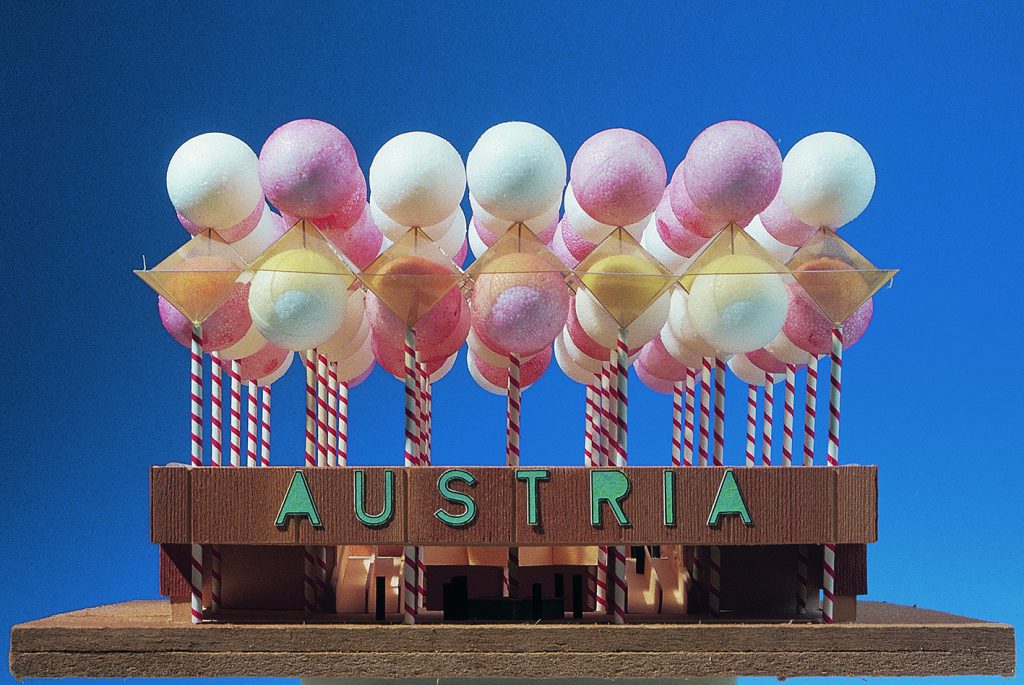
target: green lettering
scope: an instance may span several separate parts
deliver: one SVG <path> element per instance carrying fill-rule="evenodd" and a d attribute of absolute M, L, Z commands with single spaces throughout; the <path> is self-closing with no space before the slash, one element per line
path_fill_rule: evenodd
<path fill-rule="evenodd" d="M 520 481 L 527 482 L 527 525 L 536 526 L 540 525 L 539 488 L 539 481 L 547 481 L 550 477 L 550 471 L 547 469 L 522 469 L 516 471 L 515 478 Z"/>
<path fill-rule="evenodd" d="M 367 514 L 365 504 L 365 472 L 358 468 L 354 473 L 354 508 L 357 519 L 364 525 L 368 527 L 380 527 L 389 523 L 394 516 L 394 485 L 395 473 L 389 469 L 384 472 L 384 502 L 381 512 L 377 514 Z"/>
<path fill-rule="evenodd" d="M 315 528 L 322 528 L 322 523 L 309 489 L 308 484 L 302 471 L 295 471 L 275 522 L 276 526 L 282 527 L 286 525 L 288 517 L 307 517 Z"/>
<path fill-rule="evenodd" d="M 438 509 L 434 514 L 439 520 L 451 527 L 465 527 L 475 520 L 477 513 L 477 506 L 471 495 L 452 490 L 450 484 L 454 481 L 462 481 L 471 487 L 475 485 L 477 479 L 470 473 L 461 469 L 449 469 L 442 473 L 438 480 L 438 491 L 445 500 L 453 503 L 460 504 L 464 507 L 464 511 L 457 515 L 447 512 L 443 509 Z"/>
<path fill-rule="evenodd" d="M 675 473 L 671 470 L 665 470 L 663 473 L 663 519 L 665 527 L 673 527 L 676 525 L 675 516 Z"/>
<path fill-rule="evenodd" d="M 746 526 L 753 525 L 752 519 L 749 513 L 732 469 L 725 472 L 708 519 L 708 527 L 718 526 L 721 515 L 739 515 Z"/>
<path fill-rule="evenodd" d="M 591 492 L 591 525 L 595 527 L 602 527 L 602 512 L 601 503 L 606 501 L 620 526 L 627 527 L 631 525 L 622 507 L 621 503 L 629 494 L 631 486 L 629 479 L 621 470 L 604 470 L 592 469 L 590 478 Z"/>

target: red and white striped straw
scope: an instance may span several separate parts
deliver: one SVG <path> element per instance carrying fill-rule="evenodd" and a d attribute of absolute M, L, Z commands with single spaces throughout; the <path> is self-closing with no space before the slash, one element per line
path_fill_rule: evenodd
<path fill-rule="evenodd" d="M 823 565 L 822 618 L 825 624 L 832 624 L 834 621 L 834 601 L 835 579 L 835 561 L 836 547 L 834 543 L 826 543 L 824 546 Z"/>
<path fill-rule="evenodd" d="M 683 420 L 683 383 L 681 381 L 673 383 L 672 439 L 671 464 L 675 467 L 681 465 L 682 442 Z"/>
<path fill-rule="evenodd" d="M 587 384 L 585 392 L 585 420 L 584 443 L 584 466 L 591 467 L 595 466 L 594 455 L 595 442 L 594 437 L 594 414 L 593 410 L 594 398 L 594 384 Z"/>
<path fill-rule="evenodd" d="M 405 434 L 404 463 L 406 467 L 416 466 L 419 462 L 418 450 L 419 446 L 419 437 L 417 423 L 415 352 L 416 343 L 414 330 L 411 326 L 406 329 L 404 352 L 405 390 Z M 409 624 L 415 623 L 417 612 L 418 547 L 406 546 L 403 553 L 402 610 L 404 623 Z"/>
<path fill-rule="evenodd" d="M 614 401 L 616 408 L 615 444 L 616 466 L 623 469 L 628 463 L 628 362 L 627 329 L 621 326 L 617 337 L 615 353 L 615 388 Z M 625 619 L 626 605 L 625 546 L 617 546 L 612 549 L 613 559 L 613 619 L 616 624 L 623 624 Z"/>
<path fill-rule="evenodd" d="M 724 438 L 726 378 L 725 371 L 725 359 L 718 356 L 715 360 L 716 365 L 715 376 L 714 425 L 714 441 L 713 464 L 719 466 L 724 466 Z"/>
<path fill-rule="evenodd" d="M 426 466 L 431 464 L 432 450 L 432 382 L 424 366 L 423 385 L 424 419 L 425 429 L 424 431 L 425 439 L 423 446 Z"/>
<path fill-rule="evenodd" d="M 266 467 L 270 465 L 270 441 L 271 419 L 271 386 L 267 385 L 260 388 L 261 406 L 261 447 L 260 458 L 261 466 Z"/>
<path fill-rule="evenodd" d="M 683 423 L 684 423 L 682 461 L 684 466 L 693 466 L 694 442 L 694 423 L 695 401 L 696 370 L 688 368 L 685 383 L 685 397 Z"/>
<path fill-rule="evenodd" d="M 814 454 L 816 411 L 817 385 L 818 374 L 817 369 L 817 360 L 816 356 L 811 356 L 807 364 L 806 373 L 805 415 L 804 422 L 804 466 L 813 466 Z"/>
<path fill-rule="evenodd" d="M 509 354 L 507 397 L 507 419 L 506 462 L 509 467 L 518 467 L 520 462 L 520 427 L 521 405 L 521 361 L 519 355 Z"/>
<path fill-rule="evenodd" d="M 841 328 L 837 327 L 832 330 L 830 373 L 829 429 L 828 439 L 827 460 L 829 466 L 838 466 L 840 418 L 841 383 L 843 339 Z"/>
<path fill-rule="evenodd" d="M 711 382 L 712 366 L 712 360 L 708 357 L 702 357 L 701 381 L 700 414 L 699 422 L 700 432 L 698 446 L 698 464 L 705 467 L 708 462 L 710 427 Z"/>
<path fill-rule="evenodd" d="M 246 444 L 247 459 L 246 464 L 247 467 L 256 467 L 258 464 L 258 452 L 257 448 L 258 436 L 258 413 L 257 409 L 258 395 L 258 389 L 255 381 L 249 381 L 246 385 L 246 403 L 247 421 Z"/>
<path fill-rule="evenodd" d="M 784 393 L 783 438 L 782 447 L 782 466 L 791 466 L 793 449 L 794 431 L 795 377 L 796 365 L 787 363 L 785 372 Z"/>
<path fill-rule="evenodd" d="M 774 378 L 770 372 L 766 372 L 764 389 L 762 413 L 762 466 L 771 466 L 772 460 L 771 454 L 772 450 L 774 402 Z"/>
<path fill-rule="evenodd" d="M 223 412 L 223 389 L 221 360 L 218 352 L 211 352 L 211 463 L 215 466 L 221 466 L 223 453 L 222 440 L 223 424 L 222 420 Z"/>
<path fill-rule="evenodd" d="M 612 442 L 612 401 L 611 378 L 611 364 L 606 362 L 602 364 L 601 375 L 601 403 L 600 407 L 601 463 L 606 466 L 613 464 L 612 453 L 613 447 Z"/>
<path fill-rule="evenodd" d="M 721 586 L 721 548 L 713 545 L 710 549 L 709 592 L 709 603 L 711 611 L 714 615 L 720 614 L 721 610 L 720 594 Z"/>
<path fill-rule="evenodd" d="M 339 382 L 338 393 L 338 451 L 337 462 L 338 466 L 347 466 L 348 436 L 349 391 L 349 384 L 347 381 Z"/>
<path fill-rule="evenodd" d="M 745 466 L 755 466 L 756 432 L 757 404 L 757 386 L 753 384 L 748 384 L 747 403 L 746 438 L 745 449 Z"/>
<path fill-rule="evenodd" d="M 237 360 L 231 360 L 228 371 L 230 382 L 230 465 L 238 468 L 241 464 L 241 384 L 240 365 Z"/>
<path fill-rule="evenodd" d="M 807 597 L 809 588 L 808 575 L 808 557 L 809 553 L 807 545 L 799 545 L 798 550 L 797 575 L 797 613 L 802 615 L 807 613 Z"/>
<path fill-rule="evenodd" d="M 327 361 L 325 356 L 316 352 L 316 431 L 317 467 L 324 467 L 328 466 L 328 403 L 327 399 L 328 391 Z"/>
<path fill-rule="evenodd" d="M 305 466 L 316 466 L 316 363 L 314 350 L 307 350 L 305 357 L 306 387 L 305 453 Z"/>
<path fill-rule="evenodd" d="M 327 401 L 328 405 L 327 420 L 327 465 L 333 467 L 338 465 L 337 446 L 338 414 L 338 378 L 335 364 L 331 362 L 328 366 L 328 386 Z"/>
<path fill-rule="evenodd" d="M 418 457 L 420 466 L 429 466 L 429 455 L 427 451 L 427 414 L 425 381 L 426 377 L 426 366 L 418 352 L 415 356 L 414 377 L 416 396 L 416 429 L 418 437 Z M 425 571 L 425 561 L 422 548 L 418 548 L 416 559 L 416 589 L 417 593 L 416 602 L 417 609 L 423 609 L 426 602 Z"/>
<path fill-rule="evenodd" d="M 427 384 L 428 380 L 425 362 L 417 362 L 416 368 L 417 376 L 418 404 L 418 423 L 420 442 L 420 459 L 421 465 L 429 465 L 430 461 L 428 450 L 428 445 L 429 441 L 428 436 L 429 431 L 428 420 L 427 391 Z"/>
<path fill-rule="evenodd" d="M 193 467 L 201 467 L 203 463 L 203 443 L 202 430 L 203 416 L 202 397 L 203 393 L 201 331 L 197 324 L 192 331 L 190 353 L 190 462 Z M 201 623 L 203 619 L 202 613 L 203 553 L 203 545 L 191 544 L 191 571 L 190 575 L 191 597 L 191 621 L 196 624 Z"/>

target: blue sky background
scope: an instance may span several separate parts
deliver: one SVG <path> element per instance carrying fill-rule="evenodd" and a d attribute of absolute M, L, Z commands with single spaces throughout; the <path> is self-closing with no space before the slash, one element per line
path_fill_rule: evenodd
<path fill-rule="evenodd" d="M 157 549 L 148 541 L 147 466 L 187 459 L 186 352 L 162 331 L 153 293 L 130 273 L 146 254 L 152 264 L 185 241 L 163 187 L 166 164 L 179 143 L 206 130 L 230 131 L 258 150 L 273 128 L 293 118 L 314 117 L 334 123 L 352 139 L 364 169 L 385 140 L 408 130 L 428 130 L 448 138 L 464 156 L 484 129 L 503 120 L 525 119 L 550 130 L 570 159 L 581 142 L 598 130 L 622 125 L 648 135 L 673 169 L 702 128 L 728 117 L 752 120 L 775 136 L 784 152 L 807 133 L 837 129 L 858 138 L 873 155 L 879 180 L 873 203 L 842 235 L 877 264 L 903 268 L 893 288 L 878 294 L 871 331 L 845 358 L 843 460 L 880 465 L 880 541 L 870 548 L 870 598 L 1024 624 L 1022 522 L 1020 270 L 1022 9 L 1016 3 L 716 3 L 710 4 L 534 3 L 281 3 L 81 3 L 6 3 L 0 11 L 3 151 L 0 155 L 0 288 L 6 322 L 3 349 L 0 575 L 6 595 L 0 606 L 4 651 L 10 624 L 91 605 L 156 596 Z M 435 389 L 435 463 L 497 464 L 503 460 L 504 401 L 475 387 L 462 364 Z M 583 391 L 553 368 L 524 398 L 524 464 L 580 464 Z M 380 371 L 352 393 L 350 460 L 358 465 L 401 462 L 401 385 Z M 630 399 L 631 463 L 660 464 L 668 461 L 670 401 L 636 384 Z M 301 461 L 301 375 L 295 369 L 275 387 L 273 455 L 277 464 Z M 742 387 L 729 387 L 727 461 L 742 462 Z"/>

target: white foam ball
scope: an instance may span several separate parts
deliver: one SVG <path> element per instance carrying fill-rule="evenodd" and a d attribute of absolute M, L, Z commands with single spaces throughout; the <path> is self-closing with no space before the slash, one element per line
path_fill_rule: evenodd
<path fill-rule="evenodd" d="M 525 122 L 505 122 L 486 130 L 469 153 L 466 169 L 471 195 L 488 214 L 508 222 L 523 221 L 536 217 L 557 203 L 565 186 L 567 167 L 565 157 L 557 142 L 551 135 L 536 125 Z"/>
<path fill-rule="evenodd" d="M 374 363 L 370 338 L 367 336 L 359 346 L 350 354 L 341 359 L 333 360 L 336 364 L 336 372 L 340 382 L 347 382 L 359 377 L 365 372 L 368 367 Z"/>
<path fill-rule="evenodd" d="M 784 158 L 782 179 L 779 193 L 792 214 L 801 221 L 812 226 L 838 228 L 855 218 L 868 206 L 876 184 L 875 170 L 869 154 L 861 144 L 849 136 L 834 132 L 823 132 L 810 135 L 797 142 Z"/>
<path fill-rule="evenodd" d="M 662 343 L 669 355 L 673 357 L 677 362 L 690 369 L 699 369 L 702 365 L 703 359 L 702 355 L 694 351 L 681 342 L 672 332 L 670 326 L 667 322 L 659 335 Z"/>
<path fill-rule="evenodd" d="M 369 202 L 369 210 L 375 226 L 383 233 L 385 237 L 393 241 L 399 240 L 411 227 L 402 225 L 389 217 L 375 202 L 372 195 Z M 461 208 L 458 208 L 438 223 L 427 226 L 420 227 L 422 231 L 435 241 L 449 229 L 452 223 L 456 221 L 462 212 Z"/>
<path fill-rule="evenodd" d="M 606 360 L 596 359 L 579 349 L 566 329 L 563 330 L 560 336 L 564 347 L 568 355 L 579 367 L 592 374 L 597 374 L 601 372 L 602 367 Z"/>
<path fill-rule="evenodd" d="M 563 335 L 558 335 L 554 342 L 554 354 L 556 362 L 565 375 L 577 383 L 586 384 L 594 383 L 595 379 L 595 372 L 591 371 L 577 364 L 567 351 Z"/>
<path fill-rule="evenodd" d="M 402 225 L 423 227 L 439 223 L 449 217 L 462 200 L 466 186 L 466 172 L 460 155 L 448 141 L 434 134 L 418 131 L 401 134 L 386 142 L 375 155 L 369 170 L 369 185 L 376 204 L 387 216 Z"/>
<path fill-rule="evenodd" d="M 571 180 L 564 191 L 564 209 L 565 217 L 575 233 L 585 240 L 598 244 L 618 227 L 602 223 L 590 216 L 581 208 L 572 191 Z M 635 223 L 623 227 L 632 237 L 639 240 L 645 228 L 651 219 L 650 215 Z"/>
<path fill-rule="evenodd" d="M 441 367 L 437 369 L 434 373 L 429 376 L 430 381 L 433 383 L 438 381 L 445 377 L 450 372 L 457 360 L 458 353 L 456 352 L 448 357 Z"/>
<path fill-rule="evenodd" d="M 504 234 L 515 223 L 493 216 L 487 212 L 470 193 L 469 199 L 474 218 L 486 229 L 497 236 Z M 558 220 L 561 201 L 557 200 L 553 205 L 536 216 L 521 221 L 537 235 Z"/>
<path fill-rule="evenodd" d="M 469 245 L 475 259 L 479 259 L 488 249 L 487 245 L 480 236 L 474 221 L 470 221 L 469 224 L 468 233 Z"/>
<path fill-rule="evenodd" d="M 237 225 L 250 216 L 264 199 L 259 179 L 259 164 L 257 155 L 248 145 L 236 137 L 223 133 L 205 133 L 186 141 L 174 154 L 169 163 L 166 176 L 167 192 L 176 211 L 193 223 L 206 228 L 223 229 Z"/>
<path fill-rule="evenodd" d="M 699 334 L 717 349 L 719 353 L 737 354 L 757 350 L 772 340 L 782 328 L 788 308 L 788 292 L 780 275 L 776 273 L 766 273 L 771 267 L 761 259 L 745 255 L 726 255 L 709 263 L 707 269 L 711 272 L 696 276 L 691 287 L 687 305 L 690 318 Z"/>
<path fill-rule="evenodd" d="M 657 260 L 670 272 L 674 274 L 683 274 L 692 259 L 678 254 L 666 245 L 662 239 L 657 229 L 656 218 L 652 216 L 644 229 L 639 241 L 642 247 L 653 257 Z"/>
<path fill-rule="evenodd" d="M 251 282 L 249 297 L 249 309 L 254 323 L 267 340 L 288 350 L 301 351 L 312 349 L 329 340 L 343 323 L 346 311 L 347 292 L 344 277 L 330 272 L 335 268 L 326 258 L 310 250 L 298 248 L 275 255 L 261 265 Z"/>
<path fill-rule="evenodd" d="M 467 355 L 467 367 L 472 378 L 480 387 L 495 395 L 503 396 L 507 396 L 507 388 L 500 387 L 493 384 L 482 375 L 476 365 L 474 353 L 471 350 Z"/>
<path fill-rule="evenodd" d="M 782 363 L 797 365 L 806 364 L 813 355 L 794 344 L 782 330 L 765 347 L 766 351 Z"/>
<path fill-rule="evenodd" d="M 440 250 L 453 259 L 459 252 L 466 240 L 467 234 L 467 227 L 465 215 L 460 208 L 452 220 L 444 231 L 439 233 L 436 238 L 431 236 Z"/>
<path fill-rule="evenodd" d="M 729 369 L 741 380 L 749 385 L 765 386 L 766 381 L 766 374 L 764 370 L 753 364 L 745 354 L 738 354 L 730 358 L 728 362 Z M 784 378 L 784 374 L 772 374 L 772 382 L 773 384 Z"/>
<path fill-rule="evenodd" d="M 689 295 L 680 287 L 674 287 L 671 291 L 671 303 L 667 326 L 673 337 L 682 345 L 703 357 L 716 357 L 717 351 L 714 346 L 702 337 L 695 327 L 690 317 L 688 306 Z"/>
<path fill-rule="evenodd" d="M 798 248 L 783 243 L 770 234 L 764 226 L 759 216 L 755 216 L 751 221 L 744 229 L 750 237 L 754 238 L 760 245 L 781 263 L 784 264 L 791 258 Z"/>
<path fill-rule="evenodd" d="M 575 298 L 576 314 L 582 328 L 589 337 L 603 347 L 611 348 L 616 345 L 620 326 L 608 313 L 588 290 L 580 288 Z M 661 295 L 634 321 L 627 328 L 627 344 L 631 350 L 641 347 L 658 334 L 668 318 L 671 298 L 669 290 Z"/>

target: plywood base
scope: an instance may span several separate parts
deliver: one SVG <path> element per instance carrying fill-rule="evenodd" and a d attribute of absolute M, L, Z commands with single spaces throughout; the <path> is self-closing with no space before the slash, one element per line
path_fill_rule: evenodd
<path fill-rule="evenodd" d="M 813 623 L 709 622 L 683 617 L 678 621 L 614 626 L 597 622 L 483 625 L 424 623 L 413 626 L 378 624 L 300 623 L 247 623 L 183 625 L 172 622 L 170 603 L 163 601 L 136 601 L 73 612 L 15 626 L 12 630 L 10 668 L 14 677 L 157 677 L 234 676 L 407 678 L 481 677 L 496 678 L 671 678 L 746 675 L 787 677 L 821 675 L 851 676 L 1012 675 L 1016 666 L 1013 627 L 921 609 L 869 602 L 859 603 L 857 622 L 830 626 Z"/>

